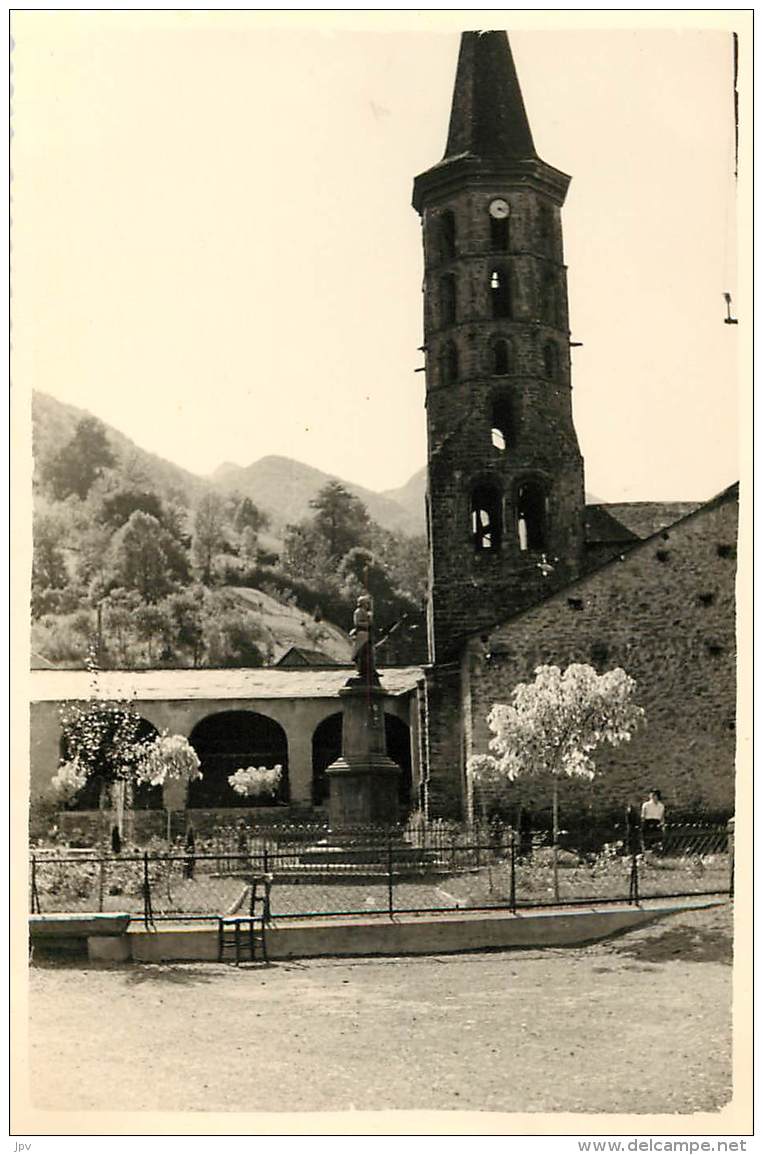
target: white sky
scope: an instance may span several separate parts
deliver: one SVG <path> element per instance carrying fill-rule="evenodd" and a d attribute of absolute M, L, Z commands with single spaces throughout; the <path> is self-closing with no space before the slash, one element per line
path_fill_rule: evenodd
<path fill-rule="evenodd" d="M 458 46 L 456 29 L 388 32 L 267 29 L 250 13 L 26 12 L 14 18 L 13 266 L 15 385 L 39 389 L 93 412 L 144 447 L 196 472 L 209 472 L 226 459 L 245 465 L 270 452 L 288 455 L 376 489 L 400 485 L 426 461 L 422 361 L 420 228 L 410 202 L 412 178 L 443 156 Z M 509 32 L 536 146 L 542 158 L 573 176 L 563 216 L 573 338 L 574 411 L 590 491 L 606 501 L 706 498 L 737 478 L 736 351 L 742 327 L 724 325 L 723 290 L 736 294 L 731 36 L 717 31 L 522 31 Z"/>

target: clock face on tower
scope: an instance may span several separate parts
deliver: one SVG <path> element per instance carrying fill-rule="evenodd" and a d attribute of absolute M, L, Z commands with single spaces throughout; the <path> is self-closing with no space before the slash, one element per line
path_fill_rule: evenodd
<path fill-rule="evenodd" d="M 496 219 L 504 219 L 509 216 L 510 207 L 507 201 L 501 198 L 498 198 L 491 201 L 489 205 L 489 212 L 492 217 Z"/>

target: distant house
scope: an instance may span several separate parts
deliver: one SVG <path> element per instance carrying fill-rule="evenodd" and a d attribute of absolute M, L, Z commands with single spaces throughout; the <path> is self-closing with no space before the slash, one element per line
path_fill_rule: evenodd
<path fill-rule="evenodd" d="M 343 664 L 323 652 L 292 645 L 283 652 L 273 665 L 279 667 L 295 668 L 300 667 L 337 667 Z"/>

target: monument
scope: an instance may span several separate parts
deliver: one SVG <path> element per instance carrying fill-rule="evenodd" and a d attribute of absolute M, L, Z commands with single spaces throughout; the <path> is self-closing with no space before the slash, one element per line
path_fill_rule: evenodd
<path fill-rule="evenodd" d="M 329 804 L 329 822 L 332 832 L 364 825 L 393 825 L 398 818 L 398 794 L 400 769 L 386 754 L 384 702 L 386 694 L 379 677 L 375 662 L 373 628 L 373 604 L 370 595 L 358 597 L 351 634 L 356 672 L 339 692 L 343 705 L 342 755 L 326 770 L 330 785 Z"/>

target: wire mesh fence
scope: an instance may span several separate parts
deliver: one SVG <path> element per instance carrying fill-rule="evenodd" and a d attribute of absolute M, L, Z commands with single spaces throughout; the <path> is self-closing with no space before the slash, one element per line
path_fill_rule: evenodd
<path fill-rule="evenodd" d="M 475 840 L 473 828 L 426 830 L 423 834 L 367 828 L 332 837 L 321 827 L 310 838 L 290 830 L 287 837 L 247 837 L 246 849 L 222 843 L 215 849 L 105 855 L 38 850 L 31 856 L 30 905 L 33 912 L 128 912 L 147 921 L 211 919 L 245 910 L 253 877 L 268 879 L 270 918 L 279 919 L 503 909 L 608 901 L 627 902 L 650 898 L 730 894 L 733 886 L 733 855 L 726 824 L 667 826 L 649 847 L 608 842 L 596 852 L 584 853 L 551 844 L 550 832 L 536 831 L 530 839 L 508 828 L 481 831 L 482 838 Z"/>

